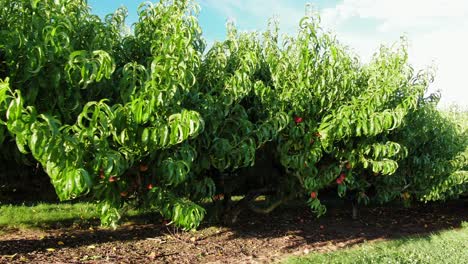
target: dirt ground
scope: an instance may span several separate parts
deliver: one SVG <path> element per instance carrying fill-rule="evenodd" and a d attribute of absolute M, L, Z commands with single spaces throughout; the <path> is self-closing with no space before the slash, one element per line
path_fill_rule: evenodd
<path fill-rule="evenodd" d="M 348 210 L 340 207 L 331 208 L 326 216 L 318 219 L 306 207 L 297 207 L 278 210 L 269 215 L 260 215 L 248 213 L 243 214 L 236 225 L 229 227 L 213 226 L 208 223 L 195 232 L 183 232 L 172 227 L 161 224 L 149 224 L 141 222 L 126 223 L 116 230 L 103 229 L 95 227 L 71 228 L 72 227 L 47 230 L 4 230 L 0 237 L 0 263 L 7 263 L 267 263 L 276 262 L 288 256 L 305 254 L 309 252 L 327 252 L 369 241 L 374 241 L 410 235 L 421 235 L 460 227 L 462 221 L 468 221 L 468 212 L 465 201 L 457 201 L 444 204 L 424 205 L 412 208 L 390 207 L 372 207 L 360 209 L 360 220 L 352 220 Z"/>

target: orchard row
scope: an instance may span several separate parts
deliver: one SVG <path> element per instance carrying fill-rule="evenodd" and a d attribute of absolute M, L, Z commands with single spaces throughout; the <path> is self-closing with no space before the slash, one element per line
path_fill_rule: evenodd
<path fill-rule="evenodd" d="M 278 24 L 272 20 L 264 33 L 240 32 L 230 23 L 225 41 L 214 43 L 208 50 L 197 21 L 198 5 L 187 0 L 142 4 L 138 12 L 139 18 L 130 31 L 125 23 L 127 11 L 122 7 L 102 20 L 91 12 L 84 0 L 0 0 L 0 144 L 4 163 L 14 159 L 23 164 L 38 164 L 48 174 L 60 200 L 67 200 L 85 196 L 100 204 L 102 224 L 116 225 L 125 206 L 144 206 L 158 211 L 175 224 L 187 228 L 197 228 L 206 213 L 206 200 L 224 199 L 223 214 L 235 218 L 242 206 L 258 212 L 269 212 L 288 199 L 306 199 L 312 210 L 319 216 L 327 211 L 319 193 L 336 188 L 338 197 L 350 196 L 360 202 L 376 201 L 387 202 L 396 199 L 421 201 L 442 200 L 467 193 L 468 179 L 466 115 L 441 113 L 436 109 L 437 95 L 424 96 L 433 75 L 428 71 L 415 72 L 409 64 L 405 40 L 392 47 L 381 47 L 370 63 L 364 64 L 331 35 L 320 28 L 318 16 L 310 12 L 302 19 L 296 36 L 280 36 Z M 258 208 L 252 203 L 259 195 L 266 195 L 269 202 L 267 208 Z M 230 197 L 235 194 L 244 196 L 243 200 L 233 204 Z M 21 155 L 10 153 L 14 144 Z"/>

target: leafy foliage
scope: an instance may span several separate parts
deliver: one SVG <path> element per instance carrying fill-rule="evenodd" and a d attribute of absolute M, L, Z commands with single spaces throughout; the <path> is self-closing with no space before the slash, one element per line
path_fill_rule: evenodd
<path fill-rule="evenodd" d="M 441 172 L 434 173 L 430 181 L 420 181 L 414 177 L 424 166 L 412 166 L 428 151 L 417 149 L 423 137 L 419 134 L 441 129 L 439 144 L 452 144 L 466 147 L 466 131 L 452 131 L 452 126 L 439 127 L 444 120 L 434 108 L 421 101 L 431 78 L 430 72 L 414 73 L 408 62 L 405 42 L 392 48 L 382 47 L 369 64 L 362 64 L 330 34 L 322 31 L 316 15 L 308 13 L 301 21 L 297 37 L 286 36 L 280 44 L 278 26 L 273 20 L 264 34 L 238 32 L 233 24 L 228 24 L 228 35 L 225 41 L 215 43 L 207 52 L 196 17 L 198 6 L 190 1 L 165 1 L 141 4 L 132 33 L 125 26 L 126 10 L 122 8 L 102 20 L 89 12 L 87 5 L 80 0 L 58 1 L 0 0 L 0 112 L 0 144 L 15 142 L 19 150 L 37 160 L 50 177 L 60 200 L 67 200 L 86 195 L 100 203 L 102 224 L 113 225 L 121 218 L 119 210 L 125 203 L 153 208 L 180 227 L 195 228 L 205 216 L 205 210 L 199 203 L 221 191 L 217 183 L 226 173 L 236 177 L 259 161 L 259 153 L 268 152 L 273 163 L 279 164 L 283 173 L 275 179 L 262 182 L 263 187 L 272 187 L 279 199 L 311 193 L 310 206 L 319 216 L 326 212 L 317 195 L 319 190 L 336 186 L 341 197 L 348 189 L 360 191 L 359 200 L 368 201 L 366 190 L 372 185 L 378 189 L 377 195 L 389 200 L 395 187 L 410 180 L 421 199 L 432 200 L 450 194 L 459 193 L 467 186 L 461 162 L 451 166 L 441 155 L 445 153 L 456 163 L 459 149 L 455 147 L 448 152 L 431 152 L 429 159 L 440 159 L 436 166 Z M 433 116 L 427 130 L 412 131 L 419 128 Z M 231 182 L 236 188 L 242 180 Z"/>
<path fill-rule="evenodd" d="M 187 12 L 188 2 L 151 4 L 143 5 L 139 8 L 140 20 L 135 26 L 135 35 L 122 35 L 126 12 L 123 8 L 105 18 L 104 23 L 96 16 L 90 14 L 87 6 L 81 1 L 2 1 L 2 30 L 2 42 L 0 46 L 5 58 L 11 91 L 7 91 L 8 80 L 2 84 L 2 107 L 5 112 L 5 126 L 23 153 L 31 152 L 35 159 L 40 162 L 50 177 L 61 200 L 71 199 L 90 192 L 102 205 L 103 223 L 114 224 L 119 217 L 117 210 L 128 196 L 155 193 L 170 201 L 163 206 L 154 201 L 164 215 L 178 220 L 180 225 L 188 226 L 199 223 L 204 213 L 202 208 L 171 193 L 170 189 L 176 187 L 185 181 L 196 152 L 188 145 L 183 143 L 203 130 L 203 121 L 198 113 L 184 108 L 181 103 L 195 83 L 194 72 L 200 63 L 202 42 L 195 18 Z M 150 160 L 154 161 L 152 168 L 141 172 L 131 173 L 133 167 L 146 164 Z M 175 217 L 179 211 L 196 211 L 188 223 L 186 219 Z M 147 191 L 147 185 L 157 182 L 159 187 Z"/>
<path fill-rule="evenodd" d="M 399 196 L 404 200 L 434 201 L 455 198 L 468 191 L 468 131 L 466 125 L 466 115 L 458 111 L 453 112 L 441 112 L 435 108 L 439 98 L 435 95 L 421 101 L 419 109 L 407 116 L 406 125 L 391 135 L 408 148 L 408 156 L 399 162 L 399 168 L 394 176 L 390 178 L 382 178 L 375 183 L 379 190 L 380 199 L 384 201 Z"/>

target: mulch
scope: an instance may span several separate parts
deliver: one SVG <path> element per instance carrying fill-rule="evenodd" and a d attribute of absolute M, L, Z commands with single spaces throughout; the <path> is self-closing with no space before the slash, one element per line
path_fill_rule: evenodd
<path fill-rule="evenodd" d="M 442 204 L 428 204 L 410 208 L 394 206 L 361 208 L 359 220 L 351 220 L 349 208 L 337 207 L 330 209 L 326 216 L 317 218 L 305 207 L 280 208 L 269 215 L 261 215 L 245 212 L 234 226 L 225 227 L 207 223 L 194 232 L 185 232 L 161 223 L 128 222 L 114 230 L 100 228 L 96 226 L 78 228 L 74 227 L 67 227 L 44 230 L 4 230 L 0 238 L 0 263 L 7 263 L 270 263 L 279 261 L 289 256 L 302 255 L 311 252 L 328 252 L 368 242 L 396 238 L 404 236 L 417 236 L 459 228 L 462 222 L 468 221 L 468 213 L 465 202 L 460 200 Z"/>

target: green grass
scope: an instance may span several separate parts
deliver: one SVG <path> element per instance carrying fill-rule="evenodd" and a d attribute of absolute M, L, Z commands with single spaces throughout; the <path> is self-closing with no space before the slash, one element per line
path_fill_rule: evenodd
<path fill-rule="evenodd" d="M 97 221 L 98 213 L 94 204 L 86 203 L 79 203 L 71 204 L 69 203 L 53 204 L 42 203 L 40 204 L 30 206 L 26 205 L 0 205 L 0 228 L 17 228 L 21 229 L 30 228 L 39 228 L 56 227 L 62 225 L 80 224 L 88 222 Z"/>
<path fill-rule="evenodd" d="M 42 229 L 68 227 L 79 227 L 100 226 L 99 213 L 96 204 L 82 202 L 80 203 L 59 203 L 55 204 L 47 203 L 42 203 L 30 205 L 0 205 L 0 231 L 8 229 Z M 136 222 L 147 223 L 157 221 L 161 219 L 160 215 L 156 212 L 148 210 L 138 210 L 130 209 L 123 213 L 122 223 L 128 222 Z"/>
<path fill-rule="evenodd" d="M 288 264 L 299 263 L 371 263 L 449 263 L 453 264 L 462 263 L 468 263 L 468 222 L 463 222 L 461 228 L 424 236 L 410 238 L 406 238 L 383 242 L 367 243 L 357 247 L 330 253 L 313 253 L 303 257 L 289 258 L 284 262 Z"/>

